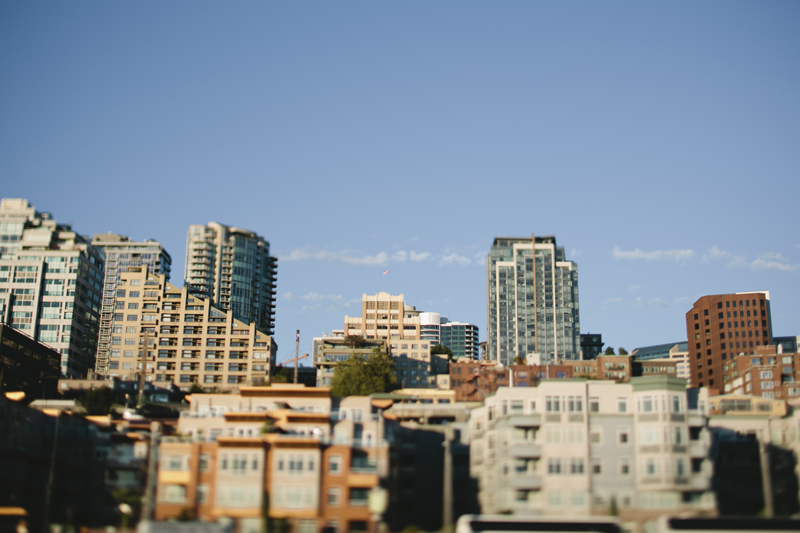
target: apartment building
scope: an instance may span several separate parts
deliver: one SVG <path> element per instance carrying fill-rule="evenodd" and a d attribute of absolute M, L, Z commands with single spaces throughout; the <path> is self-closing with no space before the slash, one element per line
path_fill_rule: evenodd
<path fill-rule="evenodd" d="M 7 324 L 59 352 L 61 356 L 60 373 L 70 377 L 86 377 L 95 367 L 104 270 L 103 254 L 93 247 L 88 240 L 74 232 L 69 225 L 57 223 L 49 213 L 39 213 L 27 200 L 6 198 L 0 201 L 0 309 Z"/>
<path fill-rule="evenodd" d="M 466 360 L 460 360 L 449 365 L 449 375 L 437 377 L 439 386 L 456 391 L 456 401 L 482 401 L 501 387 L 535 387 L 541 379 L 563 379 L 582 378 L 625 382 L 634 377 L 660 375 L 676 377 L 677 373 L 676 361 L 664 361 L 658 360 L 639 362 L 629 355 L 601 355 L 595 360 L 563 361 L 558 364 L 535 364 L 500 366 L 485 362 L 474 362 Z"/>
<path fill-rule="evenodd" d="M 326 387 L 330 386 L 336 364 L 357 355 L 367 358 L 376 350 L 388 352 L 389 348 L 387 339 L 367 339 L 357 336 L 345 337 L 342 330 L 334 330 L 331 335 L 313 338 L 312 347 L 312 360 L 316 370 L 316 382 L 318 387 Z"/>
<path fill-rule="evenodd" d="M 234 318 L 243 322 L 256 324 L 257 329 L 269 335 L 274 334 L 276 284 L 277 280 L 277 258 L 270 256 L 269 242 L 254 232 L 213 222 L 206 225 L 190 225 L 187 235 L 185 274 L 185 284 L 192 295 L 208 300 L 217 308 L 223 310 L 232 310 Z"/>
<path fill-rule="evenodd" d="M 485 400 L 485 406 L 472 410 L 470 423 L 471 459 L 472 474 L 479 482 L 481 508 L 483 513 L 536 513 L 573 516 L 608 513 L 615 506 L 623 520 L 647 521 L 665 512 L 714 512 L 714 495 L 710 487 L 711 465 L 707 459 L 710 440 L 706 426 L 707 394 L 687 391 L 684 381 L 665 376 L 635 378 L 628 383 L 576 380 L 544 380 L 535 388 L 502 388 Z"/>
<path fill-rule="evenodd" d="M 368 397 L 332 399 L 327 388 L 307 388 L 297 385 L 275 385 L 271 387 L 243 387 L 239 394 L 196 394 L 189 396 L 191 407 L 180 419 L 179 428 L 184 437 L 165 439 L 162 444 L 156 519 L 175 517 L 186 509 L 195 517 L 209 521 L 225 520 L 233 523 L 239 532 L 259 532 L 263 530 L 263 515 L 265 508 L 272 524 L 285 523 L 296 532 L 317 532 L 327 527 L 337 532 L 374 530 L 375 524 L 367 504 L 369 494 L 387 475 L 389 458 L 384 419 Z"/>
<path fill-rule="evenodd" d="M 792 399 L 800 396 L 800 353 L 784 353 L 782 346 L 767 345 L 755 348 L 751 354 L 745 355 L 739 355 L 724 362 L 722 366 L 724 383 L 723 392 L 727 394 L 744 394 L 771 399 Z"/>
<path fill-rule="evenodd" d="M 212 305 L 210 301 L 189 294 L 187 287 L 180 289 L 166 282 L 166 274 L 155 275 L 145 267 L 130 267 L 126 272 L 120 272 L 111 331 L 111 344 L 108 367 L 108 377 L 126 380 L 137 379 L 144 363 L 147 380 L 172 382 L 186 389 L 194 384 L 207 388 L 232 389 L 251 384 L 259 384 L 269 380 L 274 369 L 277 346 L 273 339 L 253 323 L 248 324 L 234 318 L 231 310 L 224 311 Z M 145 361 L 143 363 L 145 340 L 148 347 Z"/>
<path fill-rule="evenodd" d="M 362 312 L 360 317 L 353 317 L 345 316 L 344 323 L 344 333 L 345 337 L 358 336 L 368 339 L 386 339 L 390 341 L 409 340 L 422 340 L 419 313 L 414 306 L 406 305 L 403 294 L 393 295 L 383 292 L 372 295 L 362 294 Z"/>
<path fill-rule="evenodd" d="M 454 358 L 467 357 L 478 360 L 479 354 L 478 327 L 473 324 L 450 321 L 447 317 L 442 317 L 439 313 L 431 312 L 422 312 L 419 314 L 420 320 L 420 338 L 429 342 L 433 345 L 440 344 L 449 348 L 452 352 Z"/>
<path fill-rule="evenodd" d="M 105 266 L 103 286 L 103 293 L 95 369 L 95 373 L 101 376 L 108 375 L 108 359 L 111 348 L 111 331 L 116 300 L 117 286 L 119 279 L 119 274 L 131 267 L 139 267 L 146 266 L 149 272 L 157 275 L 164 274 L 167 282 L 169 282 L 171 269 L 171 257 L 159 242 L 150 239 L 140 242 L 131 241 L 127 236 L 109 233 L 105 234 L 95 234 L 91 244 L 98 250 L 103 251 L 105 259 Z"/>
<path fill-rule="evenodd" d="M 699 387 L 707 386 L 722 391 L 728 375 L 728 381 L 733 379 L 732 374 L 726 373 L 723 369 L 727 362 L 739 355 L 753 354 L 758 347 L 773 344 L 769 292 L 765 291 L 704 296 L 697 300 L 691 310 L 686 313 L 686 321 L 690 368 L 690 381 L 692 386 Z"/>
<path fill-rule="evenodd" d="M 539 354 L 543 362 L 557 360 L 578 360 L 581 352 L 578 295 L 578 275 L 576 262 L 566 260 L 564 247 L 557 246 L 555 236 L 537 237 L 533 235 L 528 238 L 495 237 L 487 259 L 487 327 L 489 359 L 510 366 L 516 357 L 526 358 L 530 354 Z"/>

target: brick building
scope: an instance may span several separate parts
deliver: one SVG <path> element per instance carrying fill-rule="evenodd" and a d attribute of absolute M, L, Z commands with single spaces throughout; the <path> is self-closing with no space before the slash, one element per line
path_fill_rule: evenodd
<path fill-rule="evenodd" d="M 753 355 L 760 346 L 773 344 L 769 295 L 767 291 L 704 296 L 697 300 L 691 310 L 686 313 L 686 322 L 689 356 L 690 384 L 695 387 L 707 386 L 712 389 L 723 390 L 725 381 L 723 368 L 735 357 L 741 355 Z"/>

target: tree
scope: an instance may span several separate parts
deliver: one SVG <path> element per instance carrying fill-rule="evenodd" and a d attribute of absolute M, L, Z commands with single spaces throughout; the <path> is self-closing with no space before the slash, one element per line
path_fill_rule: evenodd
<path fill-rule="evenodd" d="M 431 355 L 440 354 L 447 354 L 449 362 L 455 362 L 455 357 L 452 351 L 449 347 L 440 344 L 436 344 L 431 347 L 430 351 Z"/>
<path fill-rule="evenodd" d="M 293 382 L 293 372 L 285 367 L 279 367 L 273 374 L 270 379 L 270 383 L 289 383 Z"/>
<path fill-rule="evenodd" d="M 84 400 L 81 402 L 88 416 L 100 416 L 109 414 L 114 403 L 115 397 L 114 391 L 106 386 L 100 388 L 87 390 Z"/>
<path fill-rule="evenodd" d="M 612 516 L 618 516 L 618 510 L 617 503 L 615 497 L 612 497 L 610 501 L 609 508 L 609 515 Z"/>
<path fill-rule="evenodd" d="M 191 394 L 199 393 L 203 393 L 205 392 L 203 388 L 196 383 L 193 383 L 189 390 L 190 395 Z"/>
<path fill-rule="evenodd" d="M 614 348 L 609 346 L 609 347 L 606 348 L 604 352 L 604 355 L 615 355 Z"/>
<path fill-rule="evenodd" d="M 370 356 L 354 355 L 348 359 L 337 363 L 334 369 L 334 374 L 331 380 L 331 395 L 335 397 L 354 396 L 359 395 L 364 396 L 376 393 L 388 392 L 395 389 L 397 381 L 394 372 L 394 362 L 392 357 L 379 349 L 375 349 Z"/>
<path fill-rule="evenodd" d="M 627 350 L 622 347 L 621 346 L 618 350 L 618 354 L 621 355 L 628 355 L 628 354 Z"/>
<path fill-rule="evenodd" d="M 513 362 L 514 364 L 519 365 L 525 365 L 526 363 L 525 359 L 522 357 L 518 355 L 514 358 Z"/>

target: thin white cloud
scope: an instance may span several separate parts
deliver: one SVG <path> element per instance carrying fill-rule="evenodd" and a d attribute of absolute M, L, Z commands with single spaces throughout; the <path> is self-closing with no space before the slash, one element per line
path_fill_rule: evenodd
<path fill-rule="evenodd" d="M 321 301 L 325 299 L 325 296 L 321 294 L 314 292 L 310 292 L 302 296 L 303 299 L 307 301 Z"/>
<path fill-rule="evenodd" d="M 311 260 L 331 262 L 338 262 L 353 265 L 363 265 L 370 266 L 387 264 L 389 258 L 388 253 L 382 252 L 373 255 L 365 254 L 360 254 L 354 250 L 348 249 L 337 251 L 329 251 L 325 250 L 315 251 L 310 251 L 307 247 L 293 250 L 288 255 L 280 255 L 279 259 L 284 262 L 289 261 Z"/>
<path fill-rule="evenodd" d="M 628 287 L 631 292 L 637 291 L 642 289 L 642 286 L 636 284 L 632 284 Z"/>
<path fill-rule="evenodd" d="M 284 292 L 282 295 L 284 299 L 288 301 L 292 301 L 294 295 L 290 292 Z"/>
<path fill-rule="evenodd" d="M 456 264 L 457 265 L 469 265 L 473 263 L 472 259 L 466 256 L 453 252 L 442 256 L 439 261 L 439 266 L 444 266 Z"/>
<path fill-rule="evenodd" d="M 796 271 L 800 270 L 800 265 L 790 263 L 789 260 L 779 253 L 772 252 L 762 253 L 755 259 L 751 261 L 746 255 L 737 255 L 721 249 L 716 246 L 712 246 L 703 256 L 704 262 L 719 261 L 725 261 L 727 266 L 733 268 L 747 268 L 755 272 L 771 270 L 786 272 Z"/>
<path fill-rule="evenodd" d="M 647 301 L 640 296 L 631 301 L 620 297 L 611 298 L 603 301 L 603 305 L 611 304 L 628 305 L 634 307 L 645 307 L 650 306 L 667 307 L 670 305 L 657 297 Z"/>
<path fill-rule="evenodd" d="M 578 257 L 581 255 L 581 251 L 579 249 L 573 248 L 570 251 L 570 257 L 573 259 Z"/>
<path fill-rule="evenodd" d="M 322 250 L 313 250 L 309 246 L 292 250 L 286 254 L 279 254 L 279 258 L 282 262 L 305 261 L 335 262 L 358 266 L 374 266 L 409 262 L 418 263 L 426 261 L 436 261 L 439 266 L 457 265 L 461 266 L 472 265 L 484 265 L 486 252 L 471 253 L 460 252 L 447 248 L 443 253 L 435 254 L 427 251 L 405 250 L 398 250 L 390 254 L 384 251 L 373 254 L 363 254 L 351 249 L 346 249 L 338 251 Z"/>
<path fill-rule="evenodd" d="M 776 270 L 790 272 L 798 269 L 798 265 L 793 265 L 789 263 L 787 259 L 780 254 L 776 253 L 767 253 L 761 255 L 751 263 L 751 268 L 756 271 L 763 270 Z"/>
<path fill-rule="evenodd" d="M 356 307 L 361 302 L 360 298 L 347 299 L 343 296 L 339 294 L 331 294 L 325 295 L 312 291 L 302 296 L 302 299 L 309 303 L 301 306 L 300 311 L 303 313 L 314 313 L 319 311 L 330 312 L 338 312 Z"/>
<path fill-rule="evenodd" d="M 688 249 L 658 250 L 650 251 L 645 251 L 638 249 L 627 251 L 621 250 L 619 246 L 615 246 L 611 253 L 615 259 L 630 260 L 660 261 L 669 260 L 679 262 L 684 262 L 692 258 L 695 254 L 694 250 Z"/>

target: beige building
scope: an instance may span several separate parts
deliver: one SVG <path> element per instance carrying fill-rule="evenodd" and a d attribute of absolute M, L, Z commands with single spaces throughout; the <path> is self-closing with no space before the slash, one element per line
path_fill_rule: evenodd
<path fill-rule="evenodd" d="M 247 324 L 234 318 L 231 310 L 223 311 L 211 305 L 209 301 L 190 295 L 185 287 L 180 289 L 166 282 L 165 274 L 157 275 L 148 273 L 146 267 L 131 267 L 129 271 L 120 274 L 111 331 L 111 346 L 108 365 L 108 377 L 124 379 L 136 379 L 142 367 L 142 348 L 146 336 L 148 345 L 145 369 L 147 380 L 172 382 L 185 388 L 194 383 L 206 388 L 237 388 L 242 385 L 261 384 L 269 380 L 273 369 L 277 345 L 269 335 L 256 329 L 256 324 Z"/>
<path fill-rule="evenodd" d="M 95 234 L 92 243 L 95 248 L 104 252 L 105 256 L 105 266 L 103 288 L 103 295 L 95 369 L 95 373 L 104 377 L 108 372 L 108 359 L 111 347 L 111 330 L 116 304 L 117 285 L 119 278 L 119 273 L 127 270 L 131 267 L 140 267 L 146 265 L 149 272 L 156 274 L 165 274 L 168 283 L 171 269 L 171 257 L 159 242 L 150 239 L 140 242 L 131 241 L 127 236 L 110 233 L 104 234 Z"/>
<path fill-rule="evenodd" d="M 393 341 L 420 339 L 420 313 L 412 306 L 404 305 L 404 294 L 396 295 L 391 295 L 385 292 L 381 292 L 374 295 L 362 294 L 362 313 L 360 317 L 353 317 L 345 316 L 344 327 L 344 336 L 359 336 L 369 339 L 385 339 Z"/>

